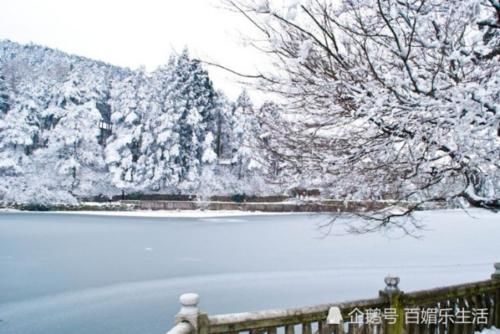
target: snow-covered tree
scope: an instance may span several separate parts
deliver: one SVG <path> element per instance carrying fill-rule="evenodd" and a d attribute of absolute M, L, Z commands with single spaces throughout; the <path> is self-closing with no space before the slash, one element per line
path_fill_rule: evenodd
<path fill-rule="evenodd" d="M 9 109 L 9 94 L 8 89 L 5 78 L 2 73 L 1 67 L 0 69 L 0 113 L 5 112 Z"/>
<path fill-rule="evenodd" d="M 45 148 L 37 150 L 35 154 L 39 164 L 45 166 L 47 172 L 50 165 L 54 166 L 49 176 L 60 190 L 66 190 L 71 194 L 77 196 L 87 196 L 99 194 L 98 189 L 102 189 L 106 182 L 105 177 L 105 166 L 101 147 L 98 142 L 99 130 L 98 126 L 101 116 L 94 103 L 88 101 L 82 105 L 73 106 L 62 114 L 50 134 Z"/>
<path fill-rule="evenodd" d="M 246 175 L 262 168 L 262 163 L 258 154 L 256 154 L 258 147 L 258 138 L 260 131 L 258 121 L 251 101 L 246 90 L 244 90 L 237 99 L 233 115 L 233 135 L 232 142 L 233 150 L 232 159 L 235 166 L 238 179 L 242 179 Z"/>
<path fill-rule="evenodd" d="M 272 101 L 266 101 L 261 105 L 257 116 L 260 128 L 260 132 L 257 138 L 259 143 L 258 152 L 263 157 L 261 160 L 265 165 L 265 170 L 271 183 L 278 184 L 288 183 L 288 187 L 293 187 L 292 175 L 286 174 L 285 163 L 279 153 L 280 152 L 275 150 L 275 139 L 273 134 L 287 127 L 286 121 L 281 118 L 284 112 L 281 106 Z"/>
<path fill-rule="evenodd" d="M 11 102 L 12 106 L 7 112 L 0 114 L 0 199 L 6 202 L 26 202 L 23 192 L 33 185 L 33 181 L 37 182 L 37 179 L 31 180 L 29 171 L 32 166 L 32 152 L 40 132 L 39 123 L 35 116 L 39 110 L 39 105 L 28 96 L 19 93 Z"/>
<path fill-rule="evenodd" d="M 169 100 L 170 112 L 177 116 L 179 120 L 176 129 L 179 136 L 179 156 L 181 188 L 185 191 L 193 191 L 197 186 L 203 165 L 203 144 L 207 135 L 216 129 L 214 113 L 215 111 L 215 92 L 213 88 L 207 72 L 202 68 L 199 61 L 190 58 L 186 48 L 176 60 L 171 82 L 171 89 L 167 98 Z"/>
<path fill-rule="evenodd" d="M 142 86 L 146 85 L 146 77 L 144 71 L 138 71 L 123 80 L 120 80 L 114 83 L 111 92 L 111 112 L 112 134 L 107 143 L 105 151 L 106 161 L 110 171 L 113 184 L 120 189 L 128 191 L 140 189 L 143 186 L 144 164 L 138 162 L 142 160 L 143 153 L 141 149 L 144 130 L 144 124 L 143 120 L 148 106 L 144 95 L 140 94 Z"/>
<path fill-rule="evenodd" d="M 211 132 L 208 132 L 206 136 L 202 145 L 203 154 L 202 155 L 202 169 L 200 179 L 200 183 L 198 191 L 198 195 L 205 196 L 212 195 L 217 192 L 217 186 L 213 183 L 216 183 L 216 169 L 217 155 L 214 151 L 214 138 Z"/>
<path fill-rule="evenodd" d="M 148 176 L 151 191 L 159 191 L 174 192 L 178 184 L 180 172 L 179 155 L 179 135 L 176 129 L 179 119 L 179 115 L 174 112 L 173 100 L 169 97 L 172 96 L 172 88 L 173 74 L 175 66 L 175 58 L 172 56 L 167 65 L 159 67 L 152 75 L 150 90 L 150 109 L 145 119 L 145 129 L 142 146 L 144 151 L 145 157 L 144 163 Z"/>
<path fill-rule="evenodd" d="M 39 166 L 45 166 L 48 179 L 52 181 L 55 186 L 62 190 L 67 190 L 71 195 L 88 196 L 92 194 L 98 194 L 98 190 L 102 188 L 106 182 L 104 181 L 105 167 L 102 149 L 98 142 L 99 130 L 99 123 L 102 117 L 96 106 L 96 96 L 93 90 L 94 84 L 83 79 L 82 74 L 75 70 L 68 75 L 67 80 L 54 92 L 52 104 L 44 111 L 44 115 L 49 121 L 50 127 L 43 135 L 44 146 L 37 150 L 34 155 Z"/>
<path fill-rule="evenodd" d="M 329 187 L 331 195 L 346 198 L 389 198 L 413 202 L 402 214 L 406 214 L 430 201 L 443 200 L 454 202 L 463 201 L 475 206 L 494 209 L 500 207 L 499 124 L 500 40 L 500 8 L 497 0 L 432 1 L 348 0 L 336 2 L 291 1 L 289 7 L 273 6 L 273 2 L 266 2 L 266 6 L 258 6 L 254 1 L 229 1 L 246 14 L 260 29 L 265 45 L 259 44 L 275 61 L 272 73 L 262 73 L 259 88 L 277 93 L 287 103 L 286 112 L 291 125 L 274 134 L 279 139 L 276 146 L 287 159 L 291 168 L 307 173 L 311 179 L 322 178 Z M 375 216 L 382 222 L 374 227 L 386 226 L 392 215 Z"/>
<path fill-rule="evenodd" d="M 232 155 L 231 146 L 232 127 L 233 123 L 232 119 L 233 115 L 233 106 L 232 104 L 222 91 L 218 91 L 216 96 L 214 116 L 215 120 L 214 139 L 214 149 L 217 155 L 221 159 L 230 159 Z"/>

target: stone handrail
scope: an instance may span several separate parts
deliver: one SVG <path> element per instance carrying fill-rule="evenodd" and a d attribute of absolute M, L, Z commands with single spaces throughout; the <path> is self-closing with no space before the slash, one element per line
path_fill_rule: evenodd
<path fill-rule="evenodd" d="M 193 293 L 182 295 L 180 299 L 182 307 L 176 318 L 176 325 L 168 334 L 234 334 L 242 332 L 253 334 L 278 334 L 276 333 L 292 334 L 296 332 L 304 334 L 380 334 L 472 334 L 476 331 L 495 326 L 500 329 L 500 263 L 496 263 L 494 273 L 490 280 L 406 293 L 398 289 L 399 277 L 385 277 L 386 288 L 379 292 L 378 298 L 298 308 L 227 314 L 209 316 L 198 309 L 199 296 Z M 425 308 L 439 312 L 447 310 L 454 311 L 467 308 L 485 311 L 481 322 L 460 325 L 454 322 L 442 322 L 415 324 L 410 324 L 405 313 L 408 309 L 420 311 Z M 356 316 L 372 310 L 390 310 L 394 316 L 391 322 L 384 318 L 381 322 L 361 323 L 356 320 Z"/>
<path fill-rule="evenodd" d="M 329 304 L 292 309 L 270 310 L 255 312 L 229 314 L 217 315 L 208 317 L 210 325 L 209 333 L 221 333 L 236 332 L 244 330 L 252 330 L 262 328 L 278 327 L 282 326 L 311 323 L 322 321 L 326 319 L 330 308 L 335 306 L 339 307 L 344 317 L 348 317 L 349 312 L 356 308 L 380 308 L 389 306 L 386 300 L 382 298 L 362 300 L 336 304 Z"/>

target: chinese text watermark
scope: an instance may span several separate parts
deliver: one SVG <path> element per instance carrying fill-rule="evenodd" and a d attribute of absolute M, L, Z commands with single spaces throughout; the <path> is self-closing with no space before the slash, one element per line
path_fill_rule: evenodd
<path fill-rule="evenodd" d="M 470 309 L 462 308 L 404 308 L 404 322 L 407 324 L 426 324 L 430 325 L 447 324 L 488 324 L 489 315 L 487 308 L 474 308 Z M 356 324 L 372 324 L 376 325 L 384 322 L 388 324 L 395 324 L 399 316 L 396 308 L 371 308 L 362 310 L 355 308 L 348 314 L 350 318 L 350 322 Z"/>

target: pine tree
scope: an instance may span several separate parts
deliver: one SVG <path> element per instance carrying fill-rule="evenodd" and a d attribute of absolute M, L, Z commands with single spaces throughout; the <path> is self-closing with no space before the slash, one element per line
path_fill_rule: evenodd
<path fill-rule="evenodd" d="M 217 91 L 217 97 L 215 103 L 215 117 L 214 144 L 214 148 L 217 155 L 220 159 L 225 159 L 231 156 L 231 145 L 232 123 L 232 111 L 233 113 L 232 105 L 222 91 Z"/>
<path fill-rule="evenodd" d="M 214 184 L 219 183 L 215 181 L 216 177 L 216 169 L 217 155 L 214 151 L 214 138 L 211 132 L 208 132 L 202 145 L 203 154 L 202 155 L 202 167 L 200 180 L 199 187 L 197 191 L 199 196 L 208 196 L 213 195 L 216 190 Z"/>
<path fill-rule="evenodd" d="M 111 118 L 113 133 L 109 139 L 105 150 L 106 154 L 106 161 L 110 171 L 113 184 L 122 190 L 131 191 L 138 190 L 145 185 L 141 182 L 144 173 L 141 169 L 144 165 L 138 162 L 142 156 L 141 146 L 144 129 L 143 119 L 146 111 L 144 109 L 146 105 L 142 98 L 138 93 L 141 86 L 145 85 L 146 81 L 145 73 L 142 71 L 138 71 L 125 79 L 115 82 L 111 91 Z"/>
<path fill-rule="evenodd" d="M 241 179 L 250 172 L 262 168 L 258 155 L 255 154 L 258 145 L 257 140 L 259 133 L 259 125 L 253 109 L 253 105 L 246 90 L 243 90 L 239 97 L 237 99 L 233 114 L 233 136 L 232 134 L 233 153 L 232 158 L 236 168 L 238 179 Z"/>
<path fill-rule="evenodd" d="M 4 113 L 8 111 L 9 107 L 9 95 L 7 86 L 5 78 L 2 73 L 1 68 L 0 69 L 0 113 Z"/>
<path fill-rule="evenodd" d="M 244 88 L 238 97 L 237 96 L 236 104 L 236 108 L 240 108 L 243 109 L 243 112 L 247 112 L 251 109 L 253 108 L 253 104 L 247 90 L 245 89 Z"/>
<path fill-rule="evenodd" d="M 11 109 L 0 117 L 0 160 L 5 168 L 7 162 L 12 163 L 12 168 L 17 170 L 21 169 L 23 164 L 21 163 L 22 157 L 29 155 L 31 148 L 38 133 L 38 127 L 34 123 L 31 115 L 36 107 L 32 100 L 26 99 L 22 99 L 22 101 L 17 101 Z"/>
<path fill-rule="evenodd" d="M 271 101 L 265 101 L 259 109 L 258 119 L 260 126 L 261 134 L 258 138 L 260 147 L 259 152 L 263 157 L 261 160 L 265 162 L 266 166 L 266 172 L 272 179 L 272 183 L 276 184 L 285 183 L 287 182 L 286 178 L 290 179 L 288 175 L 284 175 L 283 161 L 276 149 L 281 145 L 275 142 L 277 138 L 273 138 L 272 134 L 280 129 L 286 128 L 285 123 L 281 116 L 283 113 L 281 106 Z"/>
<path fill-rule="evenodd" d="M 23 94 L 18 94 L 12 102 L 12 107 L 6 112 L 0 114 L 0 198 L 7 202 L 23 202 L 26 191 L 31 185 L 31 180 L 29 170 L 32 165 L 32 150 L 35 140 L 39 133 L 39 128 L 32 116 L 37 113 L 37 104 L 31 99 Z"/>
<path fill-rule="evenodd" d="M 172 56 L 167 65 L 159 67 L 153 74 L 151 92 L 153 92 L 151 99 L 152 108 L 145 122 L 147 130 L 146 135 L 145 151 L 147 156 L 146 167 L 151 178 L 151 189 L 155 191 L 163 190 L 170 192 L 174 192 L 178 184 L 180 175 L 179 153 L 180 149 L 179 142 L 179 134 L 176 130 L 179 122 L 179 114 L 175 112 L 174 94 L 172 85 L 176 59 Z"/>
<path fill-rule="evenodd" d="M 171 89 L 167 97 L 169 101 L 169 111 L 178 117 L 178 123 L 175 129 L 179 137 L 179 159 L 181 188 L 186 191 L 192 191 L 197 188 L 197 184 L 203 165 L 202 157 L 203 155 L 203 144 L 208 133 L 216 130 L 215 117 L 215 102 L 216 94 L 207 73 L 201 66 L 200 61 L 191 59 L 186 48 L 175 62 L 175 67 L 172 72 Z"/>
<path fill-rule="evenodd" d="M 79 72 L 75 70 L 69 74 L 67 79 L 54 95 L 52 105 L 45 112 L 45 116 L 51 119 L 51 128 L 44 135 L 45 146 L 36 152 L 36 156 L 40 165 L 48 165 L 53 168 L 46 169 L 50 171 L 53 180 L 60 188 L 65 189 L 72 195 L 90 195 L 102 186 L 105 167 L 102 148 L 98 143 L 100 114 L 96 106 L 95 96 L 92 91 L 95 86 L 92 82 L 84 80 Z"/>

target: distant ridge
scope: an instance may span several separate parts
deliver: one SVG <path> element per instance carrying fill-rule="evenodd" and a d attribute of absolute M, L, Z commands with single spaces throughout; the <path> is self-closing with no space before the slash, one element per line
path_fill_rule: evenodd
<path fill-rule="evenodd" d="M 71 59 L 75 61 L 92 62 L 101 66 L 110 67 L 124 71 L 131 71 L 131 69 L 127 67 L 118 66 L 104 61 L 82 56 L 77 54 L 66 52 L 56 48 L 53 48 L 32 42 L 28 43 L 20 43 L 7 39 L 0 39 L 0 61 L 8 61 L 16 58 L 20 54 L 24 52 L 32 53 L 38 56 L 53 57 Z"/>

